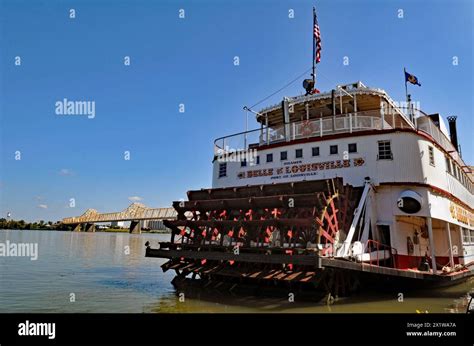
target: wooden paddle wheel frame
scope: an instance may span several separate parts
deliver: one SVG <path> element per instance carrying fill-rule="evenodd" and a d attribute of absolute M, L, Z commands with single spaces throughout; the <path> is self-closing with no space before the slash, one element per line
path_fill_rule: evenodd
<path fill-rule="evenodd" d="M 347 284 L 341 289 L 334 282 L 339 275 L 321 271 L 320 258 L 331 258 L 344 239 L 349 229 L 354 211 L 361 195 L 362 189 L 343 184 L 342 178 L 337 179 L 227 188 L 197 190 L 188 192 L 188 201 L 175 201 L 173 205 L 178 215 L 177 220 L 163 222 L 172 231 L 171 242 L 160 242 L 160 249 L 147 248 L 147 256 L 170 258 L 162 267 L 164 271 L 175 270 L 177 274 L 176 282 L 183 282 L 190 274 L 193 279 L 198 277 L 208 285 L 226 282 L 241 284 L 273 285 L 277 283 L 289 286 L 300 285 L 318 287 L 325 293 L 344 292 L 348 288 Z"/>

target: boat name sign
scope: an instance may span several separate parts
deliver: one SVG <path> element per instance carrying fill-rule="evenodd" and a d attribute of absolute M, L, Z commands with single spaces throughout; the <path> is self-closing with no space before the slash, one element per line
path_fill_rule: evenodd
<path fill-rule="evenodd" d="M 358 167 L 364 165 L 365 161 L 363 158 L 353 158 L 355 159 L 338 160 L 314 163 L 310 163 L 298 164 L 282 166 L 275 168 L 262 169 L 243 171 L 238 173 L 238 179 L 247 179 L 261 177 L 266 177 L 283 178 L 288 175 L 301 174 L 311 174 L 311 173 L 323 170 L 337 169 L 353 167 Z"/>

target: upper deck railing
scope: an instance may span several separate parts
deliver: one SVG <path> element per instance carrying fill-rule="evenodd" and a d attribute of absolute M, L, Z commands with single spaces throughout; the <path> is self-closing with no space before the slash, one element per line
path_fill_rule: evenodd
<path fill-rule="evenodd" d="M 353 133 L 371 130 L 404 129 L 413 128 L 395 112 L 391 112 L 383 109 L 374 110 L 351 113 L 341 114 L 334 117 L 328 117 L 294 122 L 275 127 L 264 127 L 219 138 L 214 141 L 214 154 L 218 156 L 245 151 L 276 143 L 314 137 L 323 137 L 336 134 Z M 455 160 L 460 161 L 459 155 L 449 139 L 434 123 L 425 113 L 420 110 L 412 110 L 414 121 L 414 128 L 427 134 L 445 150 L 451 154 Z"/>

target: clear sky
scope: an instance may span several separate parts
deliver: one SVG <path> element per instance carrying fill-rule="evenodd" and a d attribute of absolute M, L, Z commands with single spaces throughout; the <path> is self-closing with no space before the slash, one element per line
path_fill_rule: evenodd
<path fill-rule="evenodd" d="M 458 115 L 459 135 L 465 161 L 474 165 L 473 130 L 473 0 L 440 1 L 389 0 L 245 1 L 124 1 L 10 1 L 0 0 L 0 217 L 5 217 L 8 211 L 14 219 L 55 221 L 67 216 L 81 215 L 88 207 L 104 212 L 122 210 L 135 200 L 152 207 L 169 206 L 173 200 L 184 198 L 187 190 L 210 186 L 213 140 L 221 136 L 242 131 L 246 125 L 242 106 L 252 105 L 280 88 L 311 66 L 312 50 L 312 6 L 316 4 L 322 38 L 322 55 L 317 86 L 323 92 L 338 85 L 360 80 L 367 85 L 384 89 L 397 101 L 405 100 L 403 67 L 417 76 L 422 86 L 409 86 L 410 92 L 425 112 Z M 63 99 L 95 101 L 95 117 L 56 115 L 55 102 Z M 303 93 L 300 80 L 256 108 L 280 102 L 283 97 Z M 185 19 L 179 19 L 179 9 L 185 9 Z M 69 208 L 69 198 L 75 198 L 75 208 Z M 130 56 L 130 66 L 124 64 L 124 56 Z M 124 160 L 124 151 L 130 151 L 130 160 Z M 239 56 L 240 65 L 234 66 L 234 56 Z M 185 113 L 178 112 L 181 102 L 185 107 Z M 75 9 L 75 18 L 70 18 L 70 9 Z M 294 18 L 289 18 L 289 9 L 294 9 Z M 349 65 L 342 64 L 345 56 L 349 58 Z M 16 57 L 21 57 L 21 65 L 16 65 Z M 458 65 L 453 64 L 453 57 L 457 57 Z"/>

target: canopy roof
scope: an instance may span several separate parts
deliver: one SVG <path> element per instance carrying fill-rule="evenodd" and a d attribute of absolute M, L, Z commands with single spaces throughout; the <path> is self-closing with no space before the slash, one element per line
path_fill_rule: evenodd
<path fill-rule="evenodd" d="M 336 115 L 341 114 L 353 113 L 357 106 L 357 112 L 376 110 L 380 109 L 382 100 L 386 105 L 398 109 L 393 100 L 387 94 L 384 90 L 366 87 L 363 83 L 359 82 L 350 84 L 339 86 L 334 90 L 334 102 Z M 333 104 L 332 91 L 324 93 L 287 98 L 290 106 L 290 122 L 300 121 L 306 119 L 316 119 L 333 115 Z M 256 120 L 264 125 L 268 122 L 268 126 L 272 127 L 284 124 L 284 114 L 282 105 L 281 103 L 262 109 L 259 113 L 261 114 L 256 116 Z M 411 123 L 400 110 L 397 115 L 400 116 L 406 121 L 408 127 Z"/>

